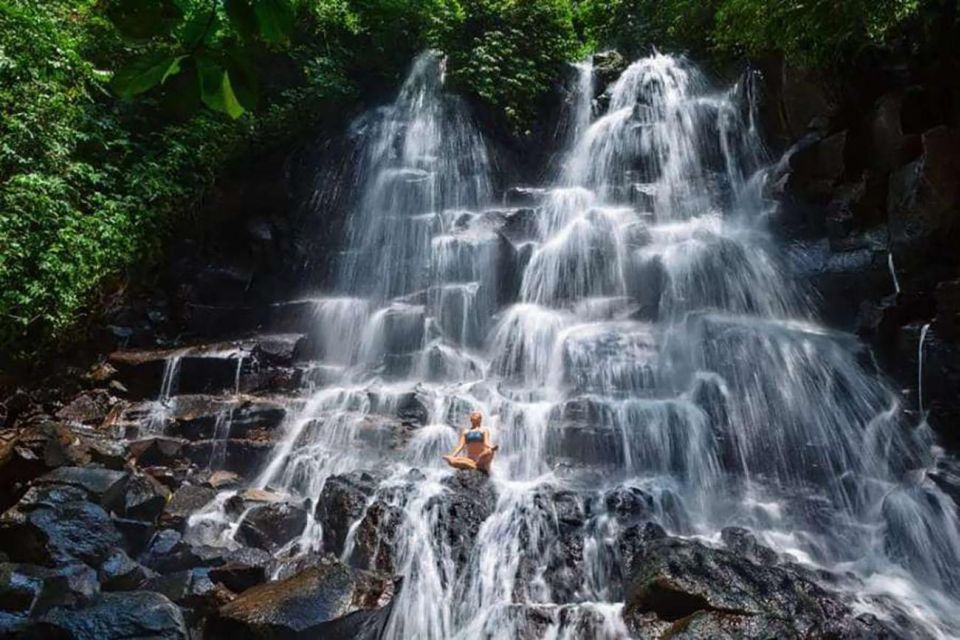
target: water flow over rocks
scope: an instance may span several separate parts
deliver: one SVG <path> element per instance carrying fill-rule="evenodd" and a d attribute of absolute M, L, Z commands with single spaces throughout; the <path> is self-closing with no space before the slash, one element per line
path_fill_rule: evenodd
<path fill-rule="evenodd" d="M 604 112 L 594 113 L 592 64 L 577 65 L 568 156 L 553 188 L 522 190 L 523 202 L 496 201 L 491 149 L 459 100 L 443 91 L 444 59 L 429 53 L 418 58 L 395 103 L 361 117 L 353 131 L 362 145 L 359 190 L 349 222 L 346 249 L 329 294 L 316 300 L 315 384 L 301 410 L 286 418 L 282 439 L 255 484 L 307 500 L 308 520 L 290 550 L 333 552 L 356 568 L 403 575 L 382 635 L 389 638 L 514 637 L 611 638 L 664 633 L 691 637 L 893 633 L 936 636 L 957 633 L 949 616 L 960 589 L 955 568 L 960 555 L 956 507 L 923 473 L 934 461 L 928 433 L 907 423 L 896 394 L 860 366 L 856 340 L 817 326 L 803 292 L 794 286 L 764 226 L 774 212 L 764 195 L 764 151 L 754 123 L 752 77 L 727 90 L 714 90 L 692 64 L 661 54 L 631 64 L 607 91 Z M 439 459 L 471 410 L 481 410 L 501 449 L 492 478 L 447 470 Z M 237 521 L 223 515 L 217 541 L 233 540 Z"/>
<path fill-rule="evenodd" d="M 604 88 L 589 61 L 575 66 L 563 165 L 548 187 L 520 187 L 500 195 L 496 153 L 459 98 L 444 92 L 444 58 L 427 52 L 417 58 L 394 103 L 361 116 L 351 128 L 360 164 L 343 253 L 323 293 L 276 307 L 285 329 L 303 333 L 201 353 L 121 354 L 112 360 L 135 397 L 157 397 L 114 417 L 113 429 L 148 423 L 154 431 L 129 444 L 133 459 L 159 481 L 131 481 L 126 472 L 63 472 L 36 483 L 0 520 L 0 538 L 19 541 L 12 561 L 51 565 L 31 582 L 40 594 L 67 568 L 99 567 L 104 590 L 131 583 L 164 594 L 148 604 L 163 615 L 161 637 L 183 637 L 185 627 L 241 637 L 482 638 L 618 639 L 632 637 L 957 637 L 960 542 L 956 507 L 927 428 L 911 424 L 897 394 L 864 365 L 858 341 L 820 326 L 765 228 L 776 212 L 767 195 L 767 160 L 755 125 L 753 77 L 718 90 L 687 60 L 659 54 L 637 61 Z M 45 626 L 69 628 L 62 603 L 79 599 L 96 625 L 117 617 L 125 600 L 75 583 L 48 606 L 19 587 L 0 584 L 18 605 L 17 620 L 43 614 Z M 491 476 L 449 469 L 441 460 L 474 409 L 481 411 L 499 449 Z M 253 398 L 261 374 L 287 368 L 291 397 Z M 79 540 L 78 527 L 63 523 L 67 511 L 100 527 L 100 535 Z M 0 570 L 11 585 L 24 569 L 8 562 Z M 163 468 L 185 457 L 194 464 L 190 473 Z"/>

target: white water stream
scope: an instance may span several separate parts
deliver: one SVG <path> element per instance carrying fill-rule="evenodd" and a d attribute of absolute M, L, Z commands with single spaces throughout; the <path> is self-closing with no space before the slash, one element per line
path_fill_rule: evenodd
<path fill-rule="evenodd" d="M 354 125 L 363 145 L 358 201 L 349 219 L 346 252 L 332 290 L 316 304 L 323 378 L 301 411 L 287 421 L 285 435 L 257 482 L 315 500 L 330 475 L 370 469 L 382 478 L 378 494 L 401 514 L 394 566 L 406 578 L 387 629 L 389 638 L 519 637 L 527 610 L 536 607 L 547 619 L 550 638 L 623 638 L 628 634 L 620 617 L 623 595 L 609 580 L 619 561 L 609 544 L 617 535 L 616 522 L 600 512 L 583 531 L 582 584 L 564 591 L 545 570 L 561 536 L 556 514 L 543 503 L 566 491 L 585 501 L 617 487 L 633 488 L 652 498 L 654 518 L 673 534 L 713 540 L 724 525 L 746 526 L 772 548 L 815 566 L 854 572 L 876 593 L 891 593 L 936 636 L 960 633 L 953 616 L 960 587 L 960 535 L 948 498 L 912 471 L 931 464 L 929 434 L 907 423 L 896 393 L 857 363 L 854 338 L 819 327 L 805 298 L 792 282 L 763 226 L 772 206 L 763 199 L 764 151 L 754 126 L 750 86 L 714 90 L 691 63 L 659 54 L 630 65 L 613 87 L 605 113 L 593 114 L 593 66 L 578 64 L 571 145 L 561 177 L 531 208 L 498 206 L 490 149 L 459 100 L 443 92 L 443 59 L 428 53 L 418 58 L 395 103 L 365 115 Z M 494 513 L 484 522 L 464 567 L 453 561 L 453 549 L 436 535 L 437 500 L 449 471 L 441 460 L 474 409 L 482 411 L 500 449 L 492 477 L 498 497 Z M 394 415 L 413 393 L 429 409 L 429 420 L 398 447 L 373 446 L 368 438 L 372 417 Z M 304 547 L 319 548 L 322 523 L 311 524 Z"/>

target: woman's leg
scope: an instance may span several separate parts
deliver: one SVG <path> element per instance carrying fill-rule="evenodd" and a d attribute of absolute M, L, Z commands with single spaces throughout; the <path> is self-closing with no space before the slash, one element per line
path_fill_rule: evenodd
<path fill-rule="evenodd" d="M 476 463 L 478 469 L 488 474 L 495 453 L 495 450 L 489 449 L 477 457 Z"/>

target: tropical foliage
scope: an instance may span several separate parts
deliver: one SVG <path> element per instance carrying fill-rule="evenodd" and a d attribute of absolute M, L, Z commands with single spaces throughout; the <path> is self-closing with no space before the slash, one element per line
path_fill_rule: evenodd
<path fill-rule="evenodd" d="M 658 47 L 688 50 L 699 56 L 780 53 L 804 65 L 835 64 L 863 47 L 882 44 L 919 18 L 931 29 L 943 11 L 956 17 L 956 0 L 451 0 L 0 0 L 0 307 L 0 367 L 56 343 L 98 308 L 98 296 L 119 285 L 134 268 L 148 269 L 173 231 L 191 220 L 198 199 L 227 162 L 244 155 L 256 141 L 282 142 L 304 128 L 336 124 L 328 114 L 348 115 L 362 100 L 373 101 L 392 89 L 414 52 L 429 46 L 449 53 L 449 75 L 457 89 L 501 114 L 511 130 L 521 139 L 536 121 L 545 95 L 560 76 L 563 62 L 612 45 L 632 56 Z"/>

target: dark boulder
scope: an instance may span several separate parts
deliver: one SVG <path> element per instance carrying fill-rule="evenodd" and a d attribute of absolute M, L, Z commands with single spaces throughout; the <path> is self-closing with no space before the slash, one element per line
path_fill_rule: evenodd
<path fill-rule="evenodd" d="M 761 545 L 750 531 L 741 527 L 726 527 L 721 530 L 721 539 L 730 551 L 754 563 L 765 565 L 776 564 L 778 559 L 776 553 L 768 547 Z"/>
<path fill-rule="evenodd" d="M 447 491 L 433 498 L 427 508 L 437 514 L 435 535 L 454 551 L 454 560 L 463 565 L 468 559 L 478 532 L 483 523 L 494 511 L 497 499 L 493 484 L 485 474 L 474 471 L 458 471 L 442 481 Z"/>
<path fill-rule="evenodd" d="M 43 476 L 35 481 L 36 486 L 57 485 L 74 487 L 83 490 L 88 499 L 99 504 L 109 511 L 121 510 L 124 502 L 124 498 L 129 478 L 128 473 L 106 469 L 90 467 L 60 467 Z"/>
<path fill-rule="evenodd" d="M 821 140 L 801 145 L 789 158 L 790 174 L 786 187 L 791 193 L 798 194 L 809 200 L 824 202 L 830 197 L 835 186 L 843 176 L 845 169 L 844 154 L 847 142 L 847 132 L 842 131 Z"/>
<path fill-rule="evenodd" d="M 907 244 L 939 234 L 949 234 L 954 238 L 958 232 L 958 212 L 960 208 L 960 182 L 957 178 L 960 173 L 960 130 L 939 126 L 922 134 L 923 157 L 895 171 L 891 176 L 888 200 L 889 228 L 892 241 L 897 244 Z"/>
<path fill-rule="evenodd" d="M 343 551 L 350 526 L 363 515 L 368 499 L 376 489 L 376 482 L 370 474 L 358 471 L 346 475 L 329 477 L 325 483 L 317 502 L 316 517 L 323 527 L 323 547 L 325 551 L 340 555 Z"/>
<path fill-rule="evenodd" d="M 182 486 L 174 493 L 169 501 L 165 506 L 160 516 L 160 521 L 164 526 L 183 531 L 189 517 L 214 499 L 217 494 L 216 490 L 208 486 L 187 484 Z"/>
<path fill-rule="evenodd" d="M 96 572 L 85 564 L 77 563 L 57 568 L 49 568 L 26 564 L 2 563 L 0 567 L 0 611 L 9 613 L 24 619 L 28 616 L 36 617 L 55 607 L 63 606 L 67 607 L 80 606 L 96 597 L 99 591 Z"/>
<path fill-rule="evenodd" d="M 23 636 L 27 640 L 126 640 L 134 638 L 148 640 L 185 640 L 189 637 L 181 610 L 161 594 L 148 591 L 120 593 L 105 593 L 83 608 L 77 609 L 59 608 L 51 610 L 39 620 L 29 625 Z"/>
<path fill-rule="evenodd" d="M 133 519 L 154 522 L 164 510 L 171 495 L 169 490 L 162 484 L 149 475 L 143 474 L 138 474 L 130 477 L 126 484 L 122 504 L 119 511 L 122 516 Z"/>
<path fill-rule="evenodd" d="M 275 366 L 288 366 L 293 363 L 304 347 L 305 341 L 305 334 L 295 333 L 287 333 L 285 334 L 268 334 L 257 337 L 252 351 L 255 358 L 262 363 Z"/>
<path fill-rule="evenodd" d="M 189 569 L 183 569 L 162 575 L 154 575 L 140 585 L 141 590 L 159 593 L 171 601 L 179 604 L 183 602 L 190 596 L 193 579 L 193 572 Z"/>
<path fill-rule="evenodd" d="M 146 580 L 154 576 L 153 572 L 132 559 L 122 549 L 115 549 L 106 558 L 98 571 L 99 580 L 103 591 L 128 591 L 137 589 Z"/>
<path fill-rule="evenodd" d="M 5 430 L 0 433 L 0 509 L 6 509 L 13 505 L 27 488 L 29 482 L 40 476 L 48 470 L 43 454 L 46 442 L 43 434 L 30 433 L 25 430 Z"/>
<path fill-rule="evenodd" d="M 190 461 L 199 466 L 205 467 L 209 464 L 213 457 L 215 449 L 222 453 L 223 469 L 250 478 L 260 471 L 267 462 L 274 446 L 274 442 L 270 440 L 238 439 L 232 439 L 224 440 L 204 440 L 187 443 L 184 449 L 184 454 Z"/>
<path fill-rule="evenodd" d="M 266 640 L 322 638 L 326 640 L 374 639 L 380 636 L 389 616 L 390 604 L 394 596 L 392 583 L 365 573 L 354 571 L 331 558 L 286 579 L 252 588 L 221 608 L 207 620 L 206 633 L 211 637 L 221 637 L 233 640 Z"/>
<path fill-rule="evenodd" d="M 209 572 L 209 579 L 215 583 L 220 583 L 235 593 L 241 593 L 253 587 L 266 582 L 269 576 L 269 570 L 272 559 L 270 554 L 259 549 L 243 547 L 224 555 L 225 563 L 219 567 L 211 568 Z"/>
<path fill-rule="evenodd" d="M 236 535 L 236 540 L 249 546 L 269 551 L 275 551 L 289 543 L 302 533 L 307 523 L 307 513 L 302 507 L 285 502 L 281 502 L 255 507 L 248 512 L 240 522 Z"/>
<path fill-rule="evenodd" d="M 67 422 L 89 425 L 100 425 L 106 418 L 117 400 L 104 390 L 94 390 L 92 391 L 84 392 L 76 396 L 57 412 L 56 417 Z"/>
<path fill-rule="evenodd" d="M 12 560 L 50 566 L 59 566 L 79 560 L 91 566 L 98 567 L 113 549 L 123 544 L 123 539 L 106 512 L 101 506 L 88 501 L 86 493 L 78 487 L 61 485 L 32 487 L 15 506 L 0 516 L 0 548 L 5 549 Z"/>
<path fill-rule="evenodd" d="M 152 466 L 176 466 L 183 459 L 186 440 L 179 438 L 152 436 L 129 442 L 128 446 L 131 458 L 139 467 Z"/>
<path fill-rule="evenodd" d="M 624 613 L 624 618 L 635 634 L 642 635 L 647 624 L 668 621 L 677 632 L 670 637 L 696 638 L 845 637 L 874 637 L 873 621 L 861 620 L 841 598 L 788 568 L 757 564 L 733 552 L 711 548 L 694 541 L 666 538 L 649 542 L 634 560 Z"/>
<path fill-rule="evenodd" d="M 220 566 L 223 562 L 224 549 L 194 545 L 185 540 L 179 532 L 171 529 L 165 529 L 157 532 L 151 540 L 147 549 L 140 557 L 140 562 L 147 567 L 160 573 L 165 574 L 201 567 Z"/>
<path fill-rule="evenodd" d="M 615 50 L 609 50 L 596 53 L 593 57 L 593 70 L 596 83 L 595 89 L 598 93 L 603 91 L 609 85 L 615 82 L 629 65 L 629 62 L 622 54 Z"/>

